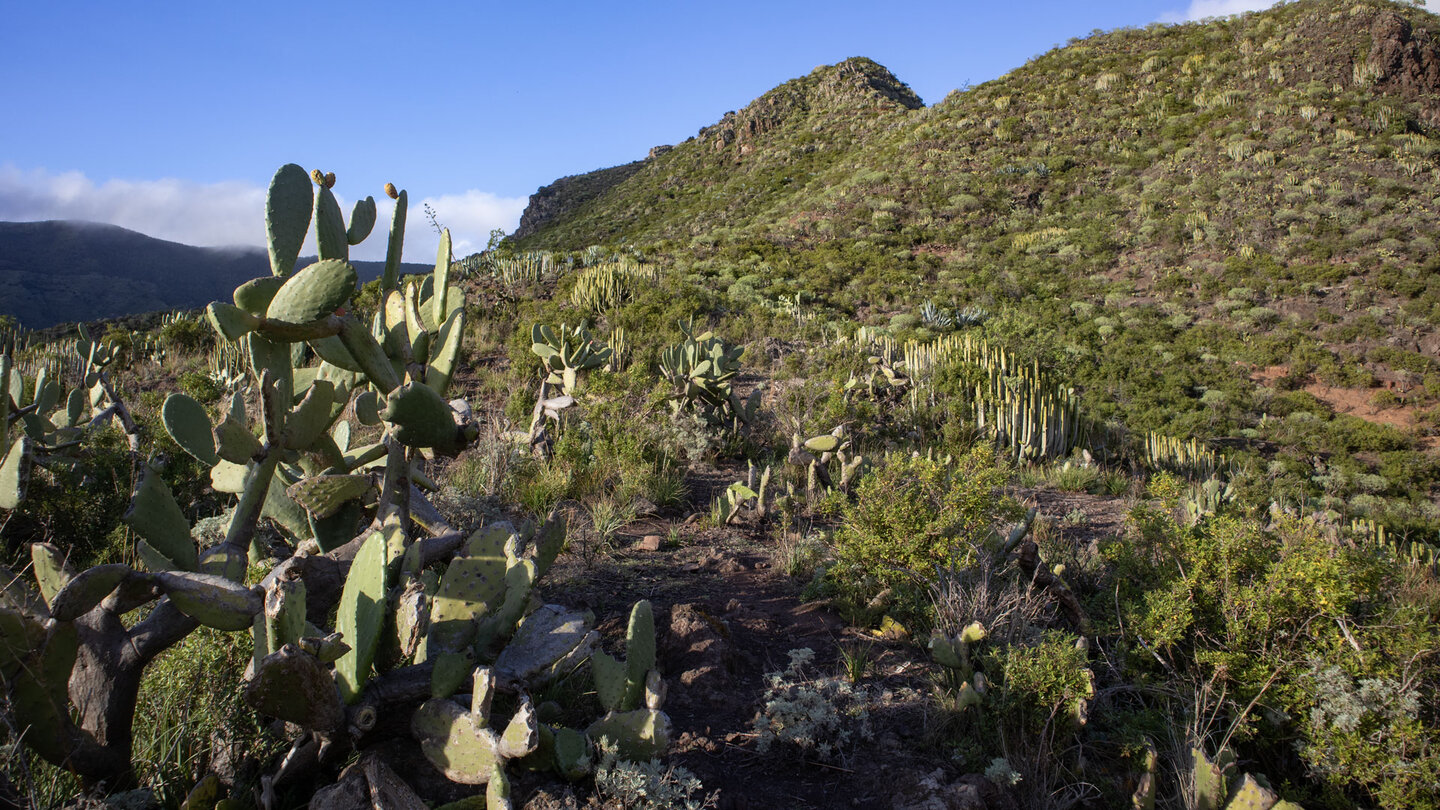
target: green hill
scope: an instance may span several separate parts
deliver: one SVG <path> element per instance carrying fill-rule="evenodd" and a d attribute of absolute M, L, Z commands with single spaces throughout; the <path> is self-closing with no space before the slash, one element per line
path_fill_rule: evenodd
<path fill-rule="evenodd" d="M 1311 0 L 1229 19 L 1101 33 L 1056 49 L 1004 76 L 926 107 L 881 65 L 855 58 L 785 83 L 592 198 L 567 208 L 516 243 L 519 248 L 577 248 L 594 243 L 633 245 L 671 262 L 738 303 L 807 293 L 822 311 L 876 325 L 913 326 L 922 302 L 978 306 L 998 316 L 991 328 L 1049 364 L 1072 369 L 1094 409 L 1142 427 L 1193 433 L 1218 417 L 1197 401 L 1207 387 L 1238 388 L 1246 375 L 1227 368 L 1178 373 L 1167 390 L 1155 391 L 1153 365 L 1193 368 L 1238 362 L 1278 371 L 1289 384 L 1364 389 L 1382 384 L 1413 404 L 1440 398 L 1440 289 L 1435 286 L 1440 217 L 1440 19 L 1419 9 L 1386 2 L 1336 3 Z M 1221 423 L 1244 421 L 1221 408 Z"/>

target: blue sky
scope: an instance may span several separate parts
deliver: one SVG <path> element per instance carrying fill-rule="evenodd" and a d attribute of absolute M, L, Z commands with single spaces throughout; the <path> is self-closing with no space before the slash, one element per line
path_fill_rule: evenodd
<path fill-rule="evenodd" d="M 513 229 L 528 194 L 557 177 L 639 159 L 655 144 L 676 143 L 787 79 L 851 56 L 868 56 L 891 69 L 929 104 L 960 86 L 988 81 L 1067 40 L 1101 30 L 1241 12 L 1270 5 L 1269 0 L 1162 0 L 878 3 L 841 0 L 694 2 L 318 2 L 0 2 L 0 110 L 0 220 L 83 219 L 114 223 L 169 240 L 202 245 L 263 244 L 263 195 L 270 176 L 285 161 L 336 172 L 341 201 L 380 193 L 387 180 L 409 190 L 412 208 L 406 258 L 426 262 L 435 248 L 420 210 L 426 201 L 455 233 L 459 255 L 483 246 L 490 227 Z M 372 236 L 358 256 L 384 255 L 383 242 Z"/>

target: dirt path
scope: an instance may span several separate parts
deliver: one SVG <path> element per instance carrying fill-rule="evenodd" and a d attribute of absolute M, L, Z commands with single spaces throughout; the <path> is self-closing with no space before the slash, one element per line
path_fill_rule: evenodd
<path fill-rule="evenodd" d="M 932 698 L 929 658 L 912 642 L 879 640 L 846 624 L 822 605 L 802 601 L 803 584 L 777 568 L 768 536 L 744 527 L 695 529 L 705 499 L 695 496 L 688 513 L 649 518 L 626 527 L 607 554 L 565 554 L 546 580 L 544 598 L 595 611 L 600 631 L 609 641 L 622 636 L 630 607 L 637 599 L 649 599 L 654 607 L 661 668 L 669 690 L 665 708 L 674 723 L 674 745 L 666 761 L 693 771 L 710 791 L 718 790 L 721 810 L 764 808 L 933 808 L 1006 807 L 1008 799 L 975 775 L 965 775 L 941 744 L 944 718 Z M 814 649 L 814 675 L 831 676 L 844 673 L 840 646 L 867 650 L 868 664 L 860 684 L 868 696 L 871 736 L 856 740 L 842 756 L 823 762 L 778 751 L 758 752 L 753 723 L 766 691 L 766 674 L 785 669 L 791 649 Z M 1071 516 L 1061 535 L 1080 546 L 1120 529 L 1124 511 L 1121 499 L 1026 488 L 1015 494 L 1033 503 L 1056 524 Z M 565 786 L 535 782 L 526 794 L 531 810 L 599 806 Z M 694 480 L 693 494 L 730 474 L 713 471 Z M 665 538 L 658 550 L 646 550 L 641 540 Z"/>

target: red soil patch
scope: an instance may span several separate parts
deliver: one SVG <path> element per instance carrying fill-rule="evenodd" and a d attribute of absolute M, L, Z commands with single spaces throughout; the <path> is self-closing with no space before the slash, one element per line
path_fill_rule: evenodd
<path fill-rule="evenodd" d="M 1330 407 L 1335 413 L 1348 415 L 1378 424 L 1384 424 L 1412 433 L 1418 425 L 1419 408 L 1405 405 L 1385 408 L 1376 407 L 1373 402 L 1374 393 L 1381 389 L 1343 388 L 1312 381 L 1302 389 Z M 1250 380 L 1269 386 L 1289 373 L 1288 366 L 1278 365 L 1257 370 L 1250 375 Z M 1430 452 L 1440 452 L 1440 436 L 1417 436 L 1417 443 L 1423 449 Z"/>

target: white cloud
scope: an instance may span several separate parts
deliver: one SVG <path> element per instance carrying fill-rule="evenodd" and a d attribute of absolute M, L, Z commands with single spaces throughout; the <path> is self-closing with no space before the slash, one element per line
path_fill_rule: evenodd
<path fill-rule="evenodd" d="M 202 184 L 178 179 L 93 181 L 81 172 L 52 173 L 44 169 L 23 170 L 9 164 L 0 165 L 0 221 L 81 220 L 113 224 L 157 238 L 197 246 L 264 246 L 264 188 L 240 182 Z M 438 248 L 438 236 L 424 215 L 424 204 L 434 209 L 439 222 L 451 230 L 453 254 L 459 258 L 484 248 L 493 227 L 513 232 L 526 203 L 526 198 L 508 198 L 477 190 L 412 200 L 406 218 L 405 260 L 430 265 Z M 384 260 L 393 203 L 382 195 L 377 201 L 377 223 L 370 237 L 352 250 L 352 257 L 359 260 Z M 347 217 L 354 202 L 336 194 Z M 304 252 L 314 253 L 313 236 Z"/>
<path fill-rule="evenodd" d="M 23 170 L 8 164 L 0 166 L 0 221 L 30 221 L 60 219 L 93 221 L 117 225 L 161 239 L 201 246 L 264 245 L 263 207 L 265 190 L 237 182 L 201 184 L 175 179 L 137 181 L 111 180 L 98 184 L 79 172 L 53 174 L 43 169 Z"/>
<path fill-rule="evenodd" d="M 1211 17 L 1225 16 L 1266 9 L 1276 4 L 1277 0 L 1192 0 L 1185 12 L 1167 12 L 1161 16 L 1160 22 L 1172 22 L 1193 21 Z"/>
<path fill-rule="evenodd" d="M 469 190 L 462 193 L 411 200 L 407 214 L 405 252 L 408 261 L 427 263 L 432 261 L 438 249 L 439 236 L 424 215 L 426 203 L 434 210 L 437 223 L 451 231 L 453 256 L 460 258 L 485 249 L 491 230 L 498 228 L 513 233 L 527 202 L 527 198 L 505 198 L 485 191 Z M 388 209 L 380 221 L 388 224 L 390 217 Z"/>

